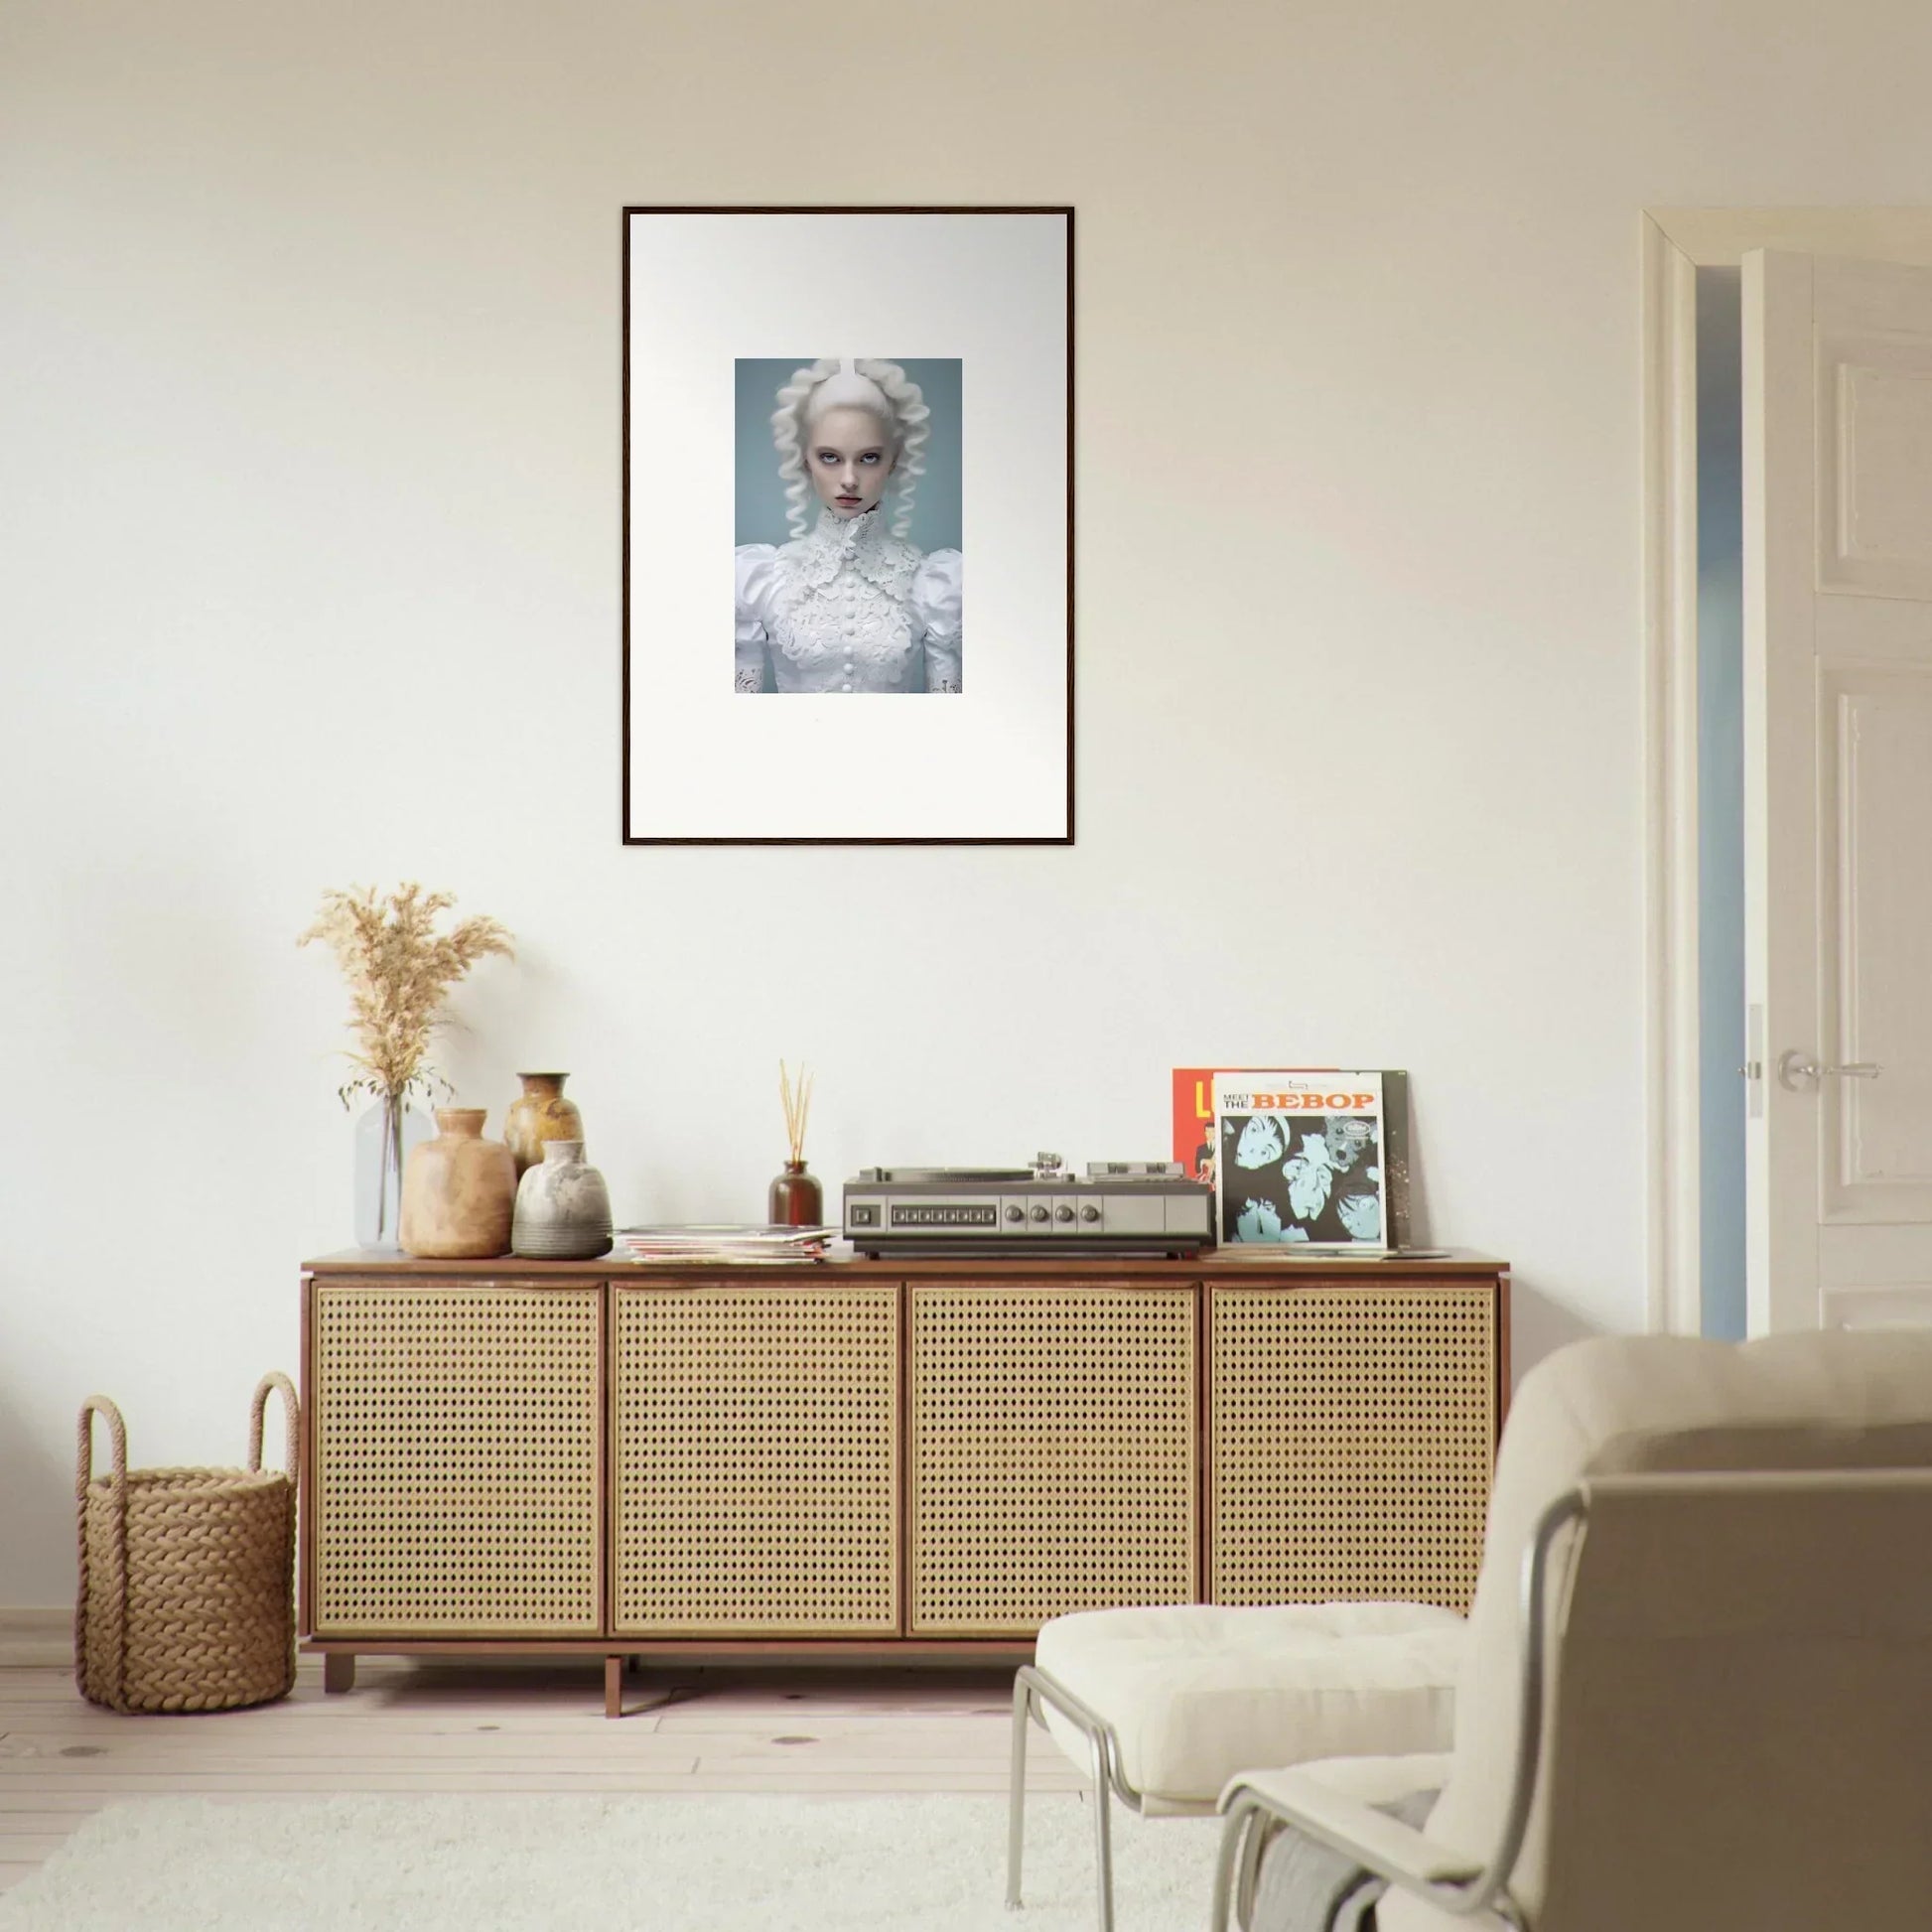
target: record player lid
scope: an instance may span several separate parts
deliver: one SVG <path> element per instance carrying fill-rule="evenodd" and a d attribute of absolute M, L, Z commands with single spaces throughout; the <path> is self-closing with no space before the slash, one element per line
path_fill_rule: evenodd
<path fill-rule="evenodd" d="M 859 1177 L 861 1181 L 935 1184 L 996 1181 L 1027 1181 L 1035 1177 L 1032 1170 L 1024 1168 L 979 1169 L 953 1168 L 874 1168 L 863 1170 Z"/>

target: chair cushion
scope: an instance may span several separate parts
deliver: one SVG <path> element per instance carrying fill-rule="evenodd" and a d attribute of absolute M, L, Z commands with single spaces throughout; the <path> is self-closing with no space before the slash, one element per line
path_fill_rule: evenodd
<path fill-rule="evenodd" d="M 1224 1784 L 1238 1771 L 1336 1756 L 1446 1751 L 1450 1741 L 1453 1692 L 1467 1626 L 1457 1613 L 1436 1606 L 1395 1602 L 1337 1602 L 1328 1604 L 1252 1607 L 1185 1605 L 1105 1610 L 1060 1616 L 1043 1625 L 1036 1640 L 1036 1666 L 1109 1722 L 1118 1735 L 1124 1775 L 1153 1811 L 1211 1810 Z M 1072 1724 L 1048 1711 L 1048 1728 L 1064 1752 L 1083 1767 L 1090 1761 L 1087 1743 Z"/>

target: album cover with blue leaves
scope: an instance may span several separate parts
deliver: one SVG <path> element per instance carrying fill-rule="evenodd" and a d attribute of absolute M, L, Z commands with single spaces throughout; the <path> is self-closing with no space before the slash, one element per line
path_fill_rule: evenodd
<path fill-rule="evenodd" d="M 1382 1071 L 1296 1070 L 1217 1072 L 1213 1078 L 1218 1233 L 1222 1245 L 1299 1245 L 1311 1248 L 1387 1251 L 1407 1238 L 1395 1215 L 1387 1089 Z"/>

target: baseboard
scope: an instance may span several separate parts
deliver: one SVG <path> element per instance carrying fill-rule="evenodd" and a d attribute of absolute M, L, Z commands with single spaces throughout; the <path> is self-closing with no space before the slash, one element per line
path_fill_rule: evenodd
<path fill-rule="evenodd" d="M 73 1611 L 70 1605 L 28 1607 L 0 1607 L 0 1668 L 45 1667 L 69 1668 L 73 1658 Z"/>

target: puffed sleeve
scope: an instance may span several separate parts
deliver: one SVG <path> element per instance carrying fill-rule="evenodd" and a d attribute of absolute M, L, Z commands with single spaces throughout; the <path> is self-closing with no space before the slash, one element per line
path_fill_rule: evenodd
<path fill-rule="evenodd" d="M 742 692 L 759 692 L 765 688 L 767 666 L 765 618 L 778 581 L 777 548 L 768 544 L 747 544 L 735 549 L 735 689 Z"/>
<path fill-rule="evenodd" d="M 931 692 L 959 693 L 962 689 L 962 597 L 963 555 L 958 549 L 940 549 L 925 554 L 910 588 L 910 603 L 925 631 L 927 689 Z"/>

